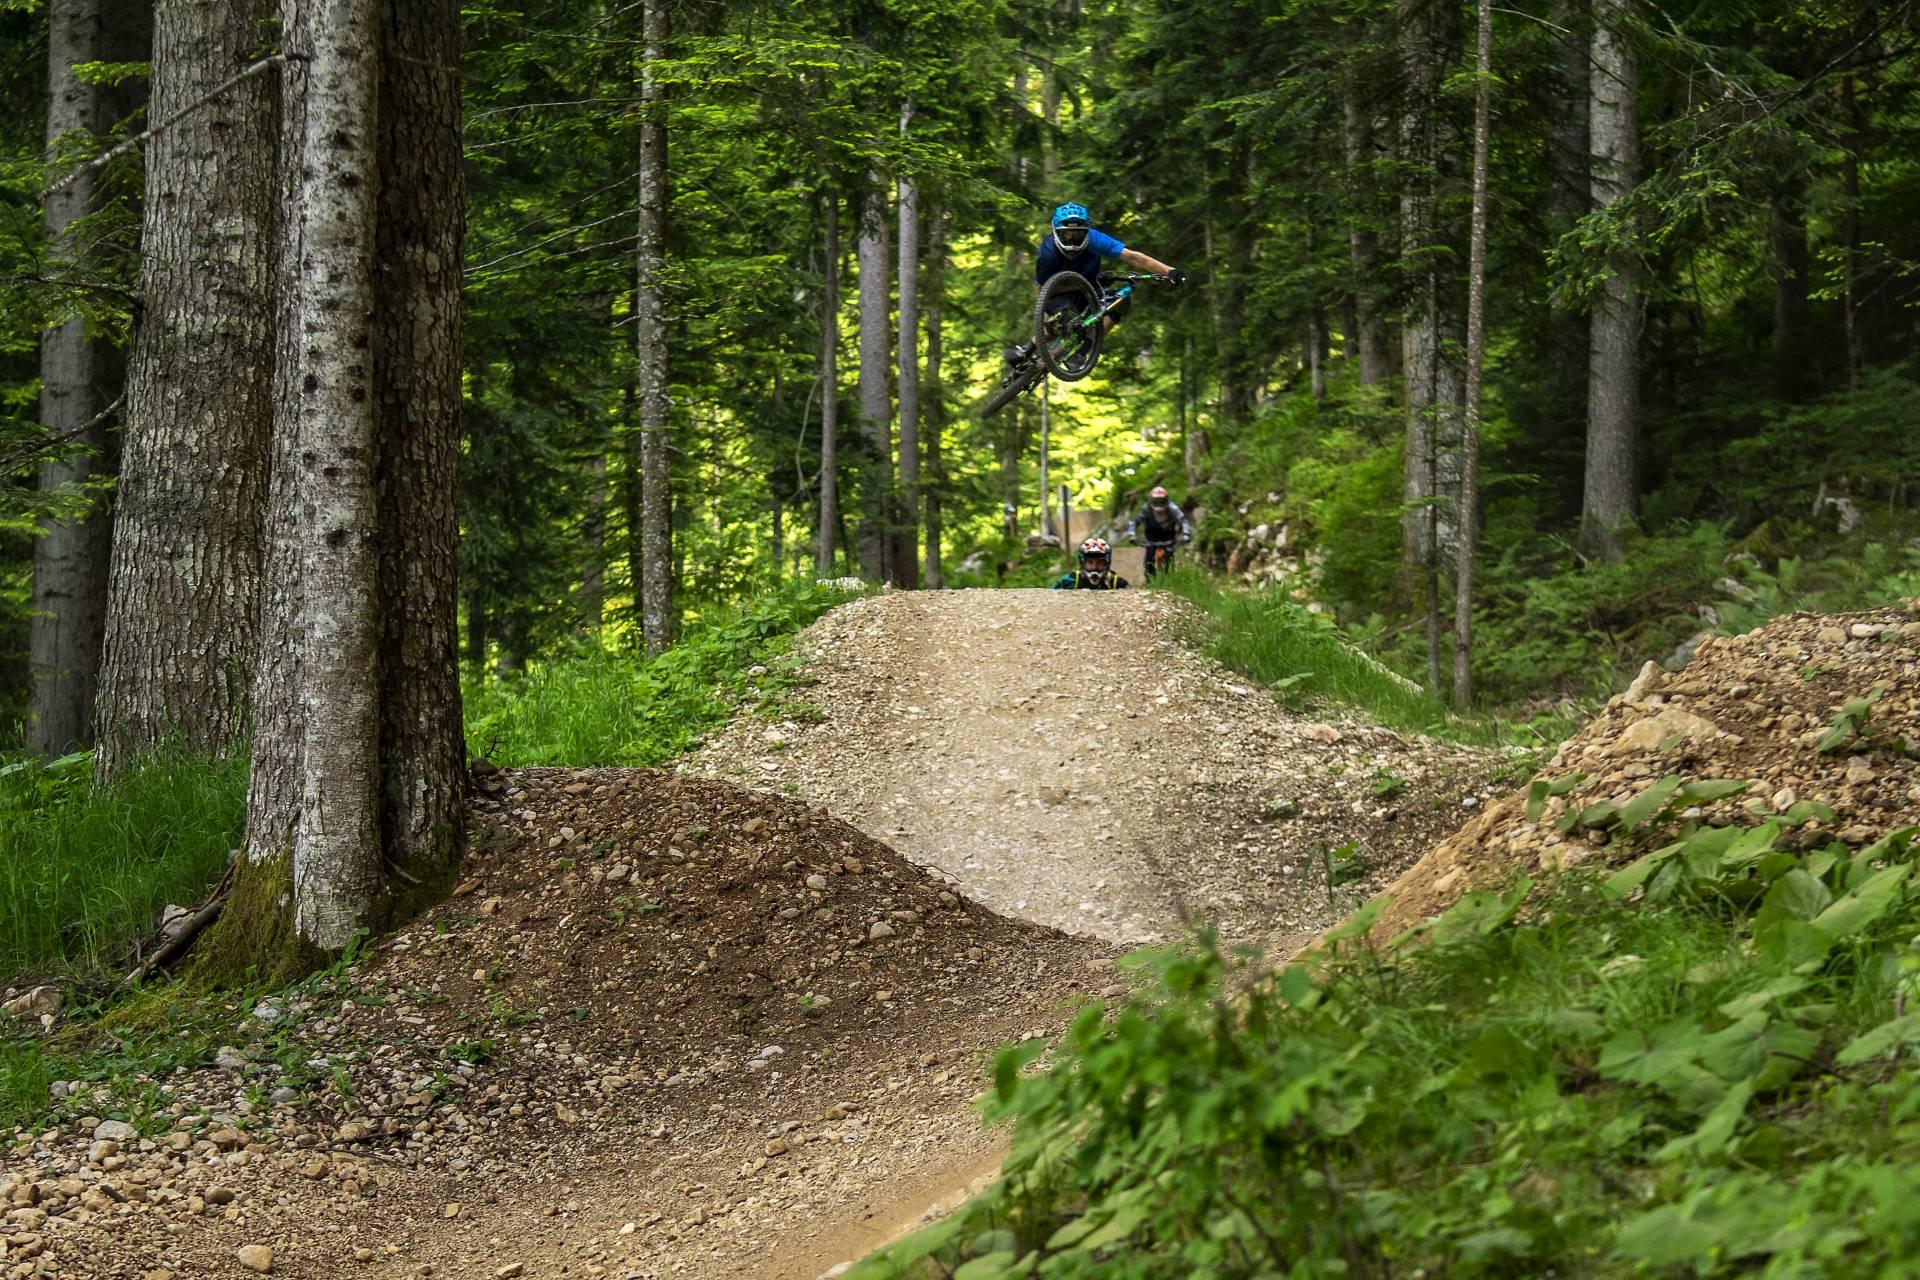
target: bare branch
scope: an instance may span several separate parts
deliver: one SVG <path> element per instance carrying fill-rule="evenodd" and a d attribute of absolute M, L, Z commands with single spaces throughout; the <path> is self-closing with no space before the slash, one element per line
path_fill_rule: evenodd
<path fill-rule="evenodd" d="M 140 133 L 121 142 L 94 159 L 84 164 L 41 192 L 41 200 L 51 199 L 68 189 L 82 178 L 103 168 L 119 157 L 127 154 L 249 79 L 279 65 L 286 60 L 286 55 L 278 54 L 260 60 L 182 108 L 171 116 Z"/>

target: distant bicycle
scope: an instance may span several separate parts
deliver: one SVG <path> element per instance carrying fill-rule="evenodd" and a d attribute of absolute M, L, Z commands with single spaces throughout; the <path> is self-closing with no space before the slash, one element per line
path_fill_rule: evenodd
<path fill-rule="evenodd" d="M 1062 271 L 1050 277 L 1042 288 L 1035 305 L 1032 349 L 1013 365 L 980 411 L 981 418 L 993 415 L 1019 395 L 1038 385 L 1049 373 L 1065 382 L 1079 381 L 1089 375 L 1098 363 L 1106 330 L 1130 309 L 1135 286 L 1143 282 L 1174 283 L 1167 278 L 1143 273 L 1106 277 L 1119 287 L 1099 288 L 1077 271 Z"/>

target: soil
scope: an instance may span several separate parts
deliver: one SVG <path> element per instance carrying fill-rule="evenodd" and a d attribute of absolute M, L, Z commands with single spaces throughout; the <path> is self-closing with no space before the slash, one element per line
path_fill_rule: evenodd
<path fill-rule="evenodd" d="M 1561 829 L 1566 814 L 1606 800 L 1620 805 L 1668 774 L 1686 781 L 1721 779 L 1747 782 L 1746 790 L 1698 811 L 1693 817 L 1754 823 L 1804 804 L 1823 805 L 1833 815 L 1808 814 L 1791 823 L 1793 840 L 1866 846 L 1896 828 L 1920 822 L 1920 601 L 1910 607 L 1844 615 L 1788 614 L 1740 636 L 1702 639 L 1685 668 L 1670 672 L 1649 661 L 1627 693 L 1614 697 L 1595 720 L 1564 744 L 1540 777 L 1547 782 L 1575 781 L 1562 795 L 1546 797 L 1536 819 L 1528 819 L 1525 790 L 1497 802 L 1411 868 L 1385 891 L 1390 901 L 1371 933 L 1379 941 L 1442 912 L 1470 890 L 1501 885 L 1517 875 L 1588 863 L 1605 865 L 1634 855 L 1602 830 Z M 1849 700 L 1874 698 L 1858 733 L 1828 740 Z"/>
<path fill-rule="evenodd" d="M 451 899 L 359 960 L 298 990 L 234 1011 L 242 1030 L 202 1068 L 130 1083 L 61 1082 L 72 1124 L 15 1136 L 0 1173 L 0 1275 L 162 1280 L 178 1277 L 813 1277 L 881 1243 L 990 1178 L 1004 1148 L 976 1113 L 1000 1045 L 1059 1033 L 1083 1002 L 1124 993 L 1114 959 L 1128 945 L 1203 924 L 1277 947 L 1307 936 L 1413 861 L 1434 837 L 1489 800 L 1497 758 L 1336 719 L 1300 717 L 1178 645 L 1174 605 L 1148 593 L 966 592 L 879 596 L 828 614 L 798 646 L 815 716 L 778 723 L 742 716 L 691 767 L 745 776 L 756 788 L 664 771 L 520 769 L 478 780 L 469 876 Z M 1329 891 L 1319 851 L 1351 839 L 1353 882 Z"/>
<path fill-rule="evenodd" d="M 814 800 L 920 863 L 953 877 L 967 894 L 1000 913 L 1126 944 L 1163 940 L 1196 926 L 1281 951 L 1308 939 L 1405 868 L 1495 794 L 1502 760 L 1484 751 L 1402 735 L 1349 716 L 1301 716 L 1179 642 L 1180 602 L 1164 594 L 1001 590 L 873 596 L 834 611 L 808 631 L 796 647 L 816 715 L 773 722 L 742 716 L 690 764 L 695 771 Z"/>

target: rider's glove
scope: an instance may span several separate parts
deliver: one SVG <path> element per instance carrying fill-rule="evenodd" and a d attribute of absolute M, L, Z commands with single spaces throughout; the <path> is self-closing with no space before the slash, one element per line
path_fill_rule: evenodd
<path fill-rule="evenodd" d="M 1178 285 L 1185 283 L 1186 275 L 1182 269 L 1176 267 L 1169 270 L 1164 278 L 1169 284 Z"/>

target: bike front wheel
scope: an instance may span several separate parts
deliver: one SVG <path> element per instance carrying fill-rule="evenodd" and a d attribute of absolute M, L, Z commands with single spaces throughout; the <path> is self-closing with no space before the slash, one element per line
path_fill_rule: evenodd
<path fill-rule="evenodd" d="M 1101 297 L 1092 282 L 1078 272 L 1068 271 L 1055 274 L 1045 284 L 1035 305 L 1035 347 L 1046 368 L 1062 381 L 1076 381 L 1085 378 L 1098 362 L 1103 334 L 1101 320 Z"/>

